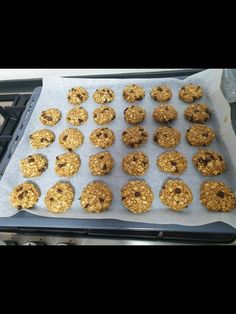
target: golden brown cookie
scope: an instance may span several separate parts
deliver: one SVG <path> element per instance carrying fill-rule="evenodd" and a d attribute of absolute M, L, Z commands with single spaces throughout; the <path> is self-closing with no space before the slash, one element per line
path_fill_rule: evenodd
<path fill-rule="evenodd" d="M 190 122 L 199 123 L 204 123 L 208 121 L 210 119 L 211 115 L 211 114 L 207 105 L 206 104 L 202 104 L 198 103 L 200 104 L 193 104 L 188 106 L 185 110 L 184 114 L 186 119 L 190 121 Z"/>
<path fill-rule="evenodd" d="M 60 176 L 66 177 L 75 175 L 79 170 L 81 163 L 80 157 L 76 153 L 70 152 L 57 156 L 56 159 L 55 168 L 55 172 Z"/>
<path fill-rule="evenodd" d="M 101 125 L 109 124 L 111 121 L 115 119 L 116 115 L 115 111 L 113 108 L 106 106 L 101 106 L 97 108 L 93 111 L 93 118 L 96 124 Z"/>
<path fill-rule="evenodd" d="M 140 123 L 144 120 L 146 116 L 146 112 L 142 107 L 138 106 L 129 106 L 131 107 L 127 107 L 124 111 L 124 118 L 127 123 L 131 124 L 135 124 Z"/>
<path fill-rule="evenodd" d="M 112 156 L 109 152 L 103 152 L 93 155 L 92 154 L 89 158 L 89 168 L 92 174 L 96 176 L 101 176 L 106 175 L 111 172 L 114 166 L 114 160 Z"/>
<path fill-rule="evenodd" d="M 113 196 L 112 193 L 111 189 L 104 183 L 99 181 L 95 181 L 87 185 L 83 190 L 81 194 L 80 201 L 81 205 L 87 212 L 94 213 L 99 213 L 104 211 L 108 209 L 111 205 Z"/>
<path fill-rule="evenodd" d="M 68 123 L 74 126 L 79 126 L 85 123 L 88 119 L 88 112 L 82 107 L 76 107 L 72 109 L 67 113 L 66 119 L 67 123 Z"/>
<path fill-rule="evenodd" d="M 169 101 L 172 97 L 172 92 L 170 87 L 164 85 L 160 85 L 153 88 L 150 94 L 152 98 L 156 101 L 160 102 L 164 102 Z"/>
<path fill-rule="evenodd" d="M 47 126 L 52 126 L 58 123 L 60 120 L 62 116 L 61 111 L 55 108 L 51 108 L 45 111 L 42 111 L 41 116 L 40 114 L 40 119 L 41 123 Z"/>
<path fill-rule="evenodd" d="M 123 92 L 123 96 L 125 100 L 129 102 L 133 102 L 142 100 L 145 96 L 145 92 L 143 88 L 135 84 L 131 85 L 129 85 L 124 88 Z"/>
<path fill-rule="evenodd" d="M 33 183 L 29 182 L 24 182 L 15 187 L 10 195 L 10 200 L 12 205 L 19 210 L 24 208 L 26 209 L 33 208 L 37 202 L 39 198 L 41 193 L 37 186 Z"/>
<path fill-rule="evenodd" d="M 236 207 L 236 199 L 234 194 L 232 190 L 227 185 L 222 182 L 216 181 L 206 181 L 201 184 L 200 193 L 200 201 L 202 202 L 203 206 L 210 210 L 215 211 L 224 212 L 228 212 L 232 210 Z"/>
<path fill-rule="evenodd" d="M 89 137 L 92 144 L 95 146 L 103 149 L 112 146 L 115 141 L 115 136 L 112 130 L 108 128 L 99 128 L 92 131 L 92 132 Z"/>
<path fill-rule="evenodd" d="M 35 155 L 30 155 L 26 158 L 21 160 L 20 163 L 20 168 L 22 173 L 25 178 L 28 178 L 40 176 L 43 172 L 47 170 L 48 166 L 48 161 L 46 157 L 40 154 L 33 154 Z"/>
<path fill-rule="evenodd" d="M 73 151 L 80 147 L 83 143 L 84 139 L 82 132 L 77 129 L 73 128 L 68 128 L 64 130 L 59 137 L 59 144 L 65 149 L 70 150 L 68 151 Z"/>
<path fill-rule="evenodd" d="M 68 93 L 67 98 L 69 103 L 75 105 L 80 105 L 87 100 L 89 95 L 86 89 L 82 87 L 73 87 Z"/>
<path fill-rule="evenodd" d="M 122 137 L 123 143 L 131 147 L 136 148 L 137 148 L 143 145 L 147 142 L 148 138 L 148 134 L 146 130 L 142 127 L 138 126 L 133 127 L 127 128 L 124 132 L 123 130 Z"/>
<path fill-rule="evenodd" d="M 141 181 L 136 180 L 134 181 L 130 181 L 122 187 L 121 192 L 122 201 L 124 206 L 130 211 L 134 213 L 144 213 L 150 210 L 154 197 L 154 195 L 152 191 L 150 186 L 143 180 Z"/>
<path fill-rule="evenodd" d="M 40 130 L 36 131 L 30 135 L 30 143 L 32 147 L 37 149 L 44 148 L 45 148 L 52 144 L 55 140 L 55 135 L 51 130 L 45 129 Z"/>
<path fill-rule="evenodd" d="M 174 175 L 178 175 L 183 173 L 187 168 L 187 160 L 184 156 L 184 155 L 179 152 L 175 151 L 169 151 L 165 153 L 162 153 L 157 159 L 157 165 L 161 171 L 173 174 Z"/>
<path fill-rule="evenodd" d="M 98 89 L 94 92 L 93 97 L 94 101 L 99 104 L 103 104 L 110 103 L 114 100 L 115 96 L 115 94 L 113 90 L 109 88 L 100 88 L 102 89 Z"/>
<path fill-rule="evenodd" d="M 141 152 L 133 152 L 128 154 L 123 158 L 122 163 L 122 169 L 128 174 L 134 176 L 143 176 L 149 167 L 149 162 L 148 158 L 145 153 Z"/>
<path fill-rule="evenodd" d="M 164 126 L 156 129 L 155 133 L 154 131 L 153 139 L 156 144 L 164 148 L 172 148 L 178 145 L 180 141 L 181 137 L 181 135 L 179 131 L 175 128 L 173 128 L 169 126 Z"/>
<path fill-rule="evenodd" d="M 183 209 L 187 207 L 192 203 L 193 197 L 191 190 L 184 182 L 184 181 L 176 179 L 172 179 L 174 180 L 168 180 L 163 186 L 160 192 L 159 196 L 162 203 L 175 211 L 183 211 Z"/>
<path fill-rule="evenodd" d="M 203 90 L 200 86 L 192 84 L 189 84 L 184 86 L 180 89 L 179 94 L 180 99 L 187 103 L 191 103 L 195 101 L 196 100 L 200 99 L 203 95 Z"/>
<path fill-rule="evenodd" d="M 176 110 L 172 105 L 168 104 L 162 104 L 155 108 L 153 112 L 153 117 L 154 121 L 158 122 L 159 123 L 170 123 L 176 119 L 178 115 L 178 114 Z"/>
<path fill-rule="evenodd" d="M 49 189 L 44 199 L 44 202 L 48 210 L 53 213 L 62 213 L 66 211 L 71 207 L 74 200 L 75 192 L 74 194 L 74 189 L 70 183 L 60 182 L 58 182 L 53 186 Z"/>
<path fill-rule="evenodd" d="M 194 124 L 187 130 L 186 135 L 186 139 L 190 145 L 195 146 L 207 146 L 212 143 L 215 138 L 215 133 L 213 129 L 205 125 L 198 124 Z"/>
<path fill-rule="evenodd" d="M 193 157 L 193 163 L 199 172 L 200 172 L 205 176 L 214 176 L 218 175 L 222 173 L 226 170 L 226 166 L 225 162 L 220 154 L 214 151 L 210 150 L 198 150 L 198 151 Z"/>

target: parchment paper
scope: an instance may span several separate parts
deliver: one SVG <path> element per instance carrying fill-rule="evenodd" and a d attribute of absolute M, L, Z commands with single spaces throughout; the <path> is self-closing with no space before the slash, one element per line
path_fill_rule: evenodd
<path fill-rule="evenodd" d="M 110 218 L 130 221 L 163 224 L 198 225 L 219 221 L 225 222 L 236 228 L 236 209 L 229 213 L 216 213 L 209 211 L 202 206 L 199 200 L 200 183 L 213 177 L 204 177 L 193 167 L 191 158 L 198 148 L 190 146 L 185 139 L 185 133 L 191 124 L 184 119 L 184 111 L 187 105 L 178 98 L 178 92 L 181 86 L 187 83 L 196 83 L 202 86 L 205 92 L 204 97 L 199 101 L 208 104 L 212 113 L 212 118 L 207 124 L 216 131 L 217 138 L 208 148 L 215 150 L 223 154 L 228 166 L 227 172 L 212 179 L 223 181 L 231 187 L 235 193 L 236 187 L 236 138 L 231 125 L 230 114 L 230 107 L 220 90 L 222 70 L 207 70 L 183 80 L 170 79 L 76 79 L 53 77 L 47 77 L 43 79 L 43 88 L 39 99 L 21 140 L 0 182 L 0 217 L 9 217 L 19 212 L 12 207 L 9 201 L 9 195 L 15 186 L 27 180 L 22 175 L 19 169 L 19 161 L 29 155 L 35 153 L 41 153 L 47 156 L 49 163 L 47 171 L 41 176 L 31 179 L 40 187 L 41 196 L 35 208 L 29 211 L 33 214 L 48 217 L 90 219 Z M 178 213 L 169 209 L 161 203 L 158 195 L 161 187 L 168 178 L 179 178 L 159 171 L 156 165 L 157 156 L 166 150 L 153 143 L 152 136 L 154 131 L 159 125 L 152 120 L 152 111 L 159 104 L 150 97 L 150 91 L 153 86 L 164 83 L 172 87 L 173 96 L 170 102 L 178 111 L 178 119 L 172 125 L 181 131 L 182 138 L 180 144 L 175 148 L 186 156 L 188 161 L 188 170 L 180 176 L 192 190 L 194 198 L 193 203 L 184 212 Z M 141 125 L 146 128 L 149 134 L 149 139 L 147 143 L 135 151 L 144 151 L 149 157 L 150 167 L 145 176 L 141 177 L 132 177 L 125 174 L 120 167 L 123 156 L 134 149 L 126 147 L 122 142 L 121 137 L 122 131 L 128 127 L 123 118 L 124 109 L 129 105 L 122 97 L 122 90 L 127 85 L 136 83 L 144 87 L 147 96 L 137 104 L 144 107 L 147 113 L 147 117 Z M 68 179 L 57 176 L 54 171 L 55 160 L 56 156 L 65 152 L 58 143 L 58 137 L 65 128 L 73 126 L 67 124 L 65 119 L 67 112 L 75 106 L 68 104 L 66 97 L 68 90 L 76 86 L 83 86 L 89 91 L 89 98 L 83 105 L 89 113 L 89 119 L 87 123 L 79 127 L 85 137 L 84 144 L 76 151 L 81 157 L 81 167 L 77 175 Z M 105 150 L 94 147 L 89 140 L 89 135 L 93 129 L 98 128 L 92 117 L 93 110 L 99 106 L 93 101 L 92 94 L 99 87 L 111 87 L 115 92 L 117 98 L 109 105 L 116 110 L 116 119 L 106 126 L 115 131 L 116 139 L 115 144 L 108 149 L 112 154 L 115 160 L 115 166 L 111 174 L 103 177 L 95 177 L 90 174 L 88 167 L 88 156 Z M 121 186 L 131 179 L 145 179 L 152 189 L 155 196 L 151 211 L 144 214 L 134 215 L 124 208 L 121 201 L 120 192 Z M 113 192 L 113 203 L 109 210 L 103 213 L 97 214 L 86 213 L 80 205 L 79 198 L 82 190 L 88 183 L 97 179 L 106 182 L 111 188 Z M 63 116 L 61 121 L 55 126 L 49 128 L 56 134 L 56 140 L 52 145 L 45 149 L 36 150 L 32 149 L 29 143 L 29 135 L 33 132 L 44 127 L 39 120 L 40 112 L 52 107 L 58 107 L 61 111 Z M 75 188 L 76 193 L 72 208 L 63 214 L 52 214 L 46 208 L 43 201 L 47 191 L 50 187 L 60 180 L 70 182 Z"/>

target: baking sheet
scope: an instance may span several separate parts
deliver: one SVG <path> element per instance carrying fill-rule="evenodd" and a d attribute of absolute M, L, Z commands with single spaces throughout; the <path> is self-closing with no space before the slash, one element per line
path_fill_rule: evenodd
<path fill-rule="evenodd" d="M 208 70 L 192 76 L 185 80 L 171 79 L 70 79 L 55 77 L 47 77 L 43 79 L 43 89 L 21 140 L 1 180 L 0 198 L 1 202 L 0 209 L 0 217 L 10 217 L 19 211 L 12 208 L 8 198 L 13 187 L 22 182 L 27 181 L 22 176 L 19 170 L 19 161 L 29 155 L 37 152 L 46 155 L 49 161 L 49 168 L 42 176 L 31 179 L 40 187 L 42 195 L 35 209 L 28 211 L 34 214 L 47 217 L 70 218 L 88 218 L 98 219 L 110 218 L 138 222 L 165 224 L 200 225 L 218 221 L 222 221 L 236 227 L 236 209 L 230 213 L 218 213 L 210 212 L 202 206 L 199 200 L 199 188 L 202 181 L 208 179 L 204 177 L 193 167 L 191 159 L 197 148 L 192 147 L 187 144 L 184 137 L 186 131 L 191 124 L 184 119 L 183 113 L 186 107 L 185 103 L 179 100 L 178 93 L 180 87 L 187 83 L 196 83 L 204 87 L 205 95 L 200 101 L 207 103 L 213 113 L 212 118 L 207 124 L 215 129 L 218 138 L 208 147 L 223 154 L 228 166 L 227 172 L 213 179 L 221 180 L 236 190 L 235 182 L 236 166 L 236 139 L 230 122 L 230 107 L 220 91 L 220 86 L 222 70 Z M 171 211 L 161 203 L 158 195 L 161 187 L 166 179 L 176 177 L 159 171 L 156 165 L 156 157 L 166 150 L 157 146 L 152 140 L 152 134 L 159 125 L 152 120 L 152 112 L 157 103 L 150 97 L 149 92 L 153 86 L 165 83 L 172 87 L 173 96 L 170 102 L 177 110 L 179 115 L 177 120 L 171 124 L 181 131 L 182 139 L 176 149 L 184 154 L 188 160 L 188 170 L 180 176 L 192 189 L 194 198 L 193 203 L 183 212 L 179 213 Z M 139 178 L 146 180 L 153 190 L 155 197 L 151 211 L 144 214 L 134 215 L 124 208 L 120 199 L 120 189 L 129 179 L 140 179 L 126 175 L 121 169 L 121 161 L 124 155 L 133 150 L 122 143 L 121 136 L 123 130 L 128 127 L 123 118 L 123 111 L 129 104 L 122 98 L 122 91 L 125 86 L 132 83 L 142 85 L 146 92 L 145 99 L 137 103 L 144 107 L 147 113 L 147 117 L 141 125 L 145 127 L 150 135 L 147 143 L 136 151 L 144 151 L 149 157 L 150 167 L 146 175 Z M 90 97 L 83 105 L 89 113 L 89 119 L 87 123 L 79 127 L 85 137 L 84 143 L 76 152 L 80 155 L 82 163 L 79 173 L 75 177 L 62 179 L 54 173 L 54 166 L 56 156 L 65 152 L 56 141 L 46 149 L 35 150 L 31 148 L 28 139 L 30 134 L 36 130 L 43 128 L 38 119 L 41 111 L 53 107 L 58 107 L 61 111 L 64 118 L 55 126 L 49 127 L 56 135 L 57 140 L 61 131 L 70 126 L 65 120 L 66 113 L 74 106 L 68 104 L 66 97 L 69 89 L 79 85 L 83 86 L 88 90 Z M 115 92 L 117 98 L 109 105 L 116 110 L 116 119 L 107 126 L 114 131 L 116 136 L 115 144 L 108 149 L 115 159 L 115 166 L 112 173 L 104 177 L 93 177 L 88 170 L 88 156 L 104 150 L 94 147 L 89 141 L 89 135 L 92 130 L 99 127 L 94 122 L 92 118 L 92 111 L 99 106 L 93 100 L 92 95 L 95 89 L 103 86 L 112 88 Z M 106 212 L 98 214 L 86 213 L 81 207 L 78 199 L 82 190 L 87 184 L 96 179 L 101 180 L 107 183 L 113 190 L 113 202 L 111 208 Z M 52 214 L 45 208 L 43 200 L 49 188 L 60 180 L 71 182 L 76 191 L 75 200 L 71 209 L 64 214 Z"/>

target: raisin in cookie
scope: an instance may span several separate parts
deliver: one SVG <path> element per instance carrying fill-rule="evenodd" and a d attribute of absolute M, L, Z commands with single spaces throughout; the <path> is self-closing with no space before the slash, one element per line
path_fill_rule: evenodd
<path fill-rule="evenodd" d="M 210 119 L 211 115 L 211 114 L 207 105 L 205 104 L 192 104 L 187 107 L 184 113 L 185 118 L 191 122 L 198 123 L 204 123 L 208 121 Z"/>
<path fill-rule="evenodd" d="M 101 88 L 103 89 L 98 89 L 94 92 L 93 97 L 94 101 L 99 104 L 103 104 L 110 103 L 114 100 L 115 96 L 115 94 L 113 90 L 108 88 Z"/>
<path fill-rule="evenodd" d="M 116 115 L 115 111 L 113 108 L 106 106 L 101 106 L 97 108 L 93 111 L 93 118 L 96 124 L 101 125 L 109 124 L 111 121 L 115 119 Z"/>
<path fill-rule="evenodd" d="M 226 166 L 225 162 L 220 154 L 214 151 L 208 150 L 199 150 L 193 157 L 192 159 L 194 164 L 198 171 L 202 173 L 205 176 L 214 176 L 218 175 L 222 173 L 226 170 Z"/>
<path fill-rule="evenodd" d="M 73 151 L 80 147 L 83 144 L 84 138 L 83 134 L 78 129 L 72 128 L 68 128 L 64 130 L 59 137 L 59 142 L 61 146 L 65 149 L 70 150 L 68 151 Z"/>
<path fill-rule="evenodd" d="M 226 185 L 222 182 L 216 181 L 206 181 L 201 184 L 200 193 L 200 200 L 204 206 L 205 207 L 210 210 L 215 211 L 224 212 L 228 212 L 232 210 L 236 207 L 236 199 L 234 194 L 232 190 Z"/>
<path fill-rule="evenodd" d="M 42 111 L 41 116 L 40 114 L 40 119 L 41 123 L 47 126 L 52 126 L 58 123 L 60 120 L 62 116 L 61 111 L 55 108 L 52 108 L 45 111 Z"/>
<path fill-rule="evenodd" d="M 104 211 L 108 209 L 110 206 L 112 202 L 113 195 L 111 190 L 105 183 L 97 181 L 98 182 L 93 182 L 87 185 L 83 190 L 81 194 L 80 201 L 81 205 L 87 212 L 94 213 L 99 213 Z"/>
<path fill-rule="evenodd" d="M 205 125 L 198 124 L 194 124 L 187 130 L 186 135 L 186 139 L 190 145 L 195 146 L 207 146 L 212 143 L 216 136 L 214 130 L 209 127 Z"/>
<path fill-rule="evenodd" d="M 69 103 L 75 105 L 80 105 L 88 99 L 88 93 L 85 88 L 81 87 L 73 87 L 68 93 L 67 98 Z"/>
<path fill-rule="evenodd" d="M 157 159 L 157 165 L 161 171 L 173 174 L 174 175 L 178 175 L 183 173 L 187 168 L 187 160 L 180 152 L 174 151 L 170 151 L 159 155 L 159 157 Z"/>
<path fill-rule="evenodd" d="M 146 117 L 146 112 L 142 107 L 138 106 L 130 106 L 124 110 L 124 118 L 126 122 L 130 124 L 134 124 L 141 123 Z"/>
<path fill-rule="evenodd" d="M 123 130 L 122 137 L 123 143 L 131 147 L 136 148 L 137 148 L 143 145 L 147 142 L 148 138 L 148 134 L 146 130 L 142 127 L 138 126 L 134 127 L 127 128 L 124 132 Z"/>
<path fill-rule="evenodd" d="M 44 199 L 44 202 L 49 211 L 53 213 L 62 213 L 68 210 L 71 206 L 74 200 L 74 189 L 70 183 L 58 182 L 53 186 L 49 189 Z"/>
<path fill-rule="evenodd" d="M 89 137 L 92 144 L 95 146 L 103 149 L 109 147 L 113 144 L 115 140 L 115 136 L 112 130 L 108 128 L 99 128 L 93 131 L 92 132 Z"/>
<path fill-rule="evenodd" d="M 182 210 L 192 203 L 193 197 L 191 190 L 182 180 L 176 180 L 178 179 L 174 180 L 169 180 L 165 183 L 160 192 L 159 196 L 162 203 L 167 206 L 171 209 L 175 211 L 184 211 Z"/>
<path fill-rule="evenodd" d="M 76 153 L 70 152 L 57 156 L 56 159 L 55 168 L 55 172 L 60 176 L 66 177 L 75 175 L 79 170 L 81 163 L 80 157 Z"/>
<path fill-rule="evenodd" d="M 159 86 L 157 86 L 153 88 L 150 94 L 152 98 L 156 101 L 160 102 L 164 102 L 169 101 L 172 97 L 172 92 L 170 87 L 163 85 Z"/>
<path fill-rule="evenodd" d="M 176 110 L 172 105 L 166 104 L 162 104 L 154 109 L 153 113 L 153 117 L 154 121 L 158 122 L 159 123 L 170 123 L 176 119 L 178 114 Z"/>
<path fill-rule="evenodd" d="M 147 170 L 149 166 L 149 161 L 147 155 L 142 152 L 132 152 L 134 153 L 130 153 L 125 156 L 122 161 L 122 169 L 128 174 L 134 176 L 140 176 L 144 175 Z"/>
<path fill-rule="evenodd" d="M 93 155 L 92 154 L 89 158 L 89 168 L 92 174 L 96 176 L 101 176 L 106 175 L 111 172 L 114 166 L 114 160 L 112 156 L 109 152 L 103 152 Z"/>
<path fill-rule="evenodd" d="M 79 126 L 85 123 L 88 119 L 88 112 L 82 107 L 78 107 L 71 109 L 67 114 L 66 119 L 67 123 L 68 123 L 74 126 Z"/>
<path fill-rule="evenodd" d="M 44 148 L 45 148 L 52 144 L 55 140 L 55 135 L 51 130 L 44 129 L 36 131 L 30 135 L 30 143 L 32 147 L 37 149 Z"/>
<path fill-rule="evenodd" d="M 137 181 L 130 181 L 122 187 L 121 192 L 122 201 L 124 206 L 130 211 L 134 213 L 144 213 L 150 210 L 154 197 L 154 195 L 152 191 L 150 186 L 144 181 L 140 181 L 136 180 Z"/>
<path fill-rule="evenodd" d="M 35 155 L 30 155 L 26 158 L 21 160 L 20 163 L 20 168 L 22 173 L 25 178 L 28 178 L 40 176 L 43 172 L 47 170 L 48 166 L 48 161 L 46 157 L 40 154 L 33 154 Z"/>
<path fill-rule="evenodd" d="M 125 100 L 129 102 L 133 102 L 142 100 L 145 96 L 145 92 L 143 88 L 135 84 L 131 85 L 130 85 L 124 88 L 123 92 L 123 96 Z"/>
<path fill-rule="evenodd" d="M 164 126 L 156 129 L 155 133 L 154 131 L 153 139 L 156 144 L 164 148 L 172 148 L 178 145 L 180 141 L 181 137 L 181 135 L 179 131 L 175 128 L 173 128 L 168 126 Z"/>
<path fill-rule="evenodd" d="M 180 99 L 187 103 L 191 103 L 195 101 L 196 100 L 200 99 L 203 95 L 203 91 L 201 87 L 197 85 L 191 84 L 189 84 L 184 86 L 180 89 L 179 94 Z"/>
<path fill-rule="evenodd" d="M 12 205 L 19 210 L 24 208 L 26 209 L 33 208 L 37 202 L 40 196 L 40 191 L 36 185 L 32 183 L 28 182 L 25 182 L 15 187 L 10 195 L 10 200 Z"/>

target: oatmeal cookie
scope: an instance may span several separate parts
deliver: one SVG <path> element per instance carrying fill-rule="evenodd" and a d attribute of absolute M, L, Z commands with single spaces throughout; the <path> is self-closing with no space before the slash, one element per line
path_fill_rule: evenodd
<path fill-rule="evenodd" d="M 149 167 L 149 161 L 147 155 L 142 152 L 133 152 L 128 154 L 123 158 L 122 163 L 122 169 L 128 174 L 134 176 L 143 176 Z"/>
<path fill-rule="evenodd" d="M 33 208 L 37 202 L 39 198 L 41 193 L 37 186 L 33 183 L 28 182 L 24 182 L 15 187 L 10 195 L 10 200 L 12 205 L 19 210 L 24 208 L 26 209 Z"/>
<path fill-rule="evenodd" d="M 81 163 L 80 157 L 76 153 L 70 152 L 57 156 L 56 159 L 55 168 L 55 172 L 60 176 L 66 177 L 75 175 L 79 170 Z"/>
<path fill-rule="evenodd" d="M 204 123 L 208 121 L 210 119 L 211 115 L 211 114 L 207 105 L 206 104 L 202 104 L 198 103 L 200 104 L 193 104 L 188 106 L 185 110 L 184 114 L 185 118 L 191 122 L 198 123 Z"/>
<path fill-rule="evenodd" d="M 47 170 L 48 166 L 48 161 L 46 157 L 40 154 L 33 154 L 35 155 L 30 155 L 26 158 L 21 160 L 20 163 L 20 168 L 22 173 L 25 178 L 28 178 L 40 176 L 43 172 Z"/>
<path fill-rule="evenodd" d="M 84 139 L 82 132 L 77 129 L 73 128 L 67 128 L 60 134 L 59 139 L 59 144 L 65 149 L 70 150 L 68 151 L 73 151 L 80 147 L 83 143 Z"/>
<path fill-rule="evenodd" d="M 179 92 L 179 98 L 185 102 L 187 103 L 191 103 L 195 101 L 195 100 L 199 100 L 203 95 L 203 90 L 200 86 L 192 84 L 189 84 L 182 87 Z"/>
<path fill-rule="evenodd" d="M 140 123 L 144 120 L 146 116 L 146 112 L 142 107 L 138 106 L 129 106 L 131 107 L 127 107 L 124 111 L 124 118 L 127 123 L 131 124 L 135 124 Z"/>
<path fill-rule="evenodd" d="M 111 121 L 115 119 L 116 115 L 115 111 L 113 108 L 106 106 L 101 106 L 97 108 L 93 111 L 93 118 L 96 124 L 101 125 L 109 124 Z"/>
<path fill-rule="evenodd" d="M 105 149 L 106 148 L 112 146 L 115 141 L 115 136 L 112 130 L 108 128 L 100 128 L 93 130 L 89 137 L 92 144 L 97 147 Z"/>
<path fill-rule="evenodd" d="M 55 135 L 51 130 L 45 129 L 40 130 L 36 131 L 30 135 L 30 143 L 32 147 L 38 149 L 45 148 L 52 144 L 55 140 Z"/>
<path fill-rule="evenodd" d="M 173 175 L 177 175 L 181 174 L 186 171 L 187 167 L 187 160 L 180 152 L 174 151 L 169 151 L 165 153 L 162 153 L 157 159 L 157 165 L 161 171 L 173 174 Z"/>
<path fill-rule="evenodd" d="M 109 152 L 103 152 L 93 155 L 92 154 L 89 158 L 89 168 L 92 174 L 96 176 L 102 176 L 107 174 L 111 172 L 114 166 L 114 160 L 112 156 Z"/>
<path fill-rule="evenodd" d="M 88 119 L 88 112 L 82 107 L 76 107 L 72 109 L 67 113 L 66 119 L 67 123 L 68 123 L 74 126 L 79 126 L 85 123 Z"/>
<path fill-rule="evenodd" d="M 172 97 L 172 92 L 170 87 L 164 85 L 160 85 L 153 88 L 150 94 L 152 98 L 156 101 L 160 102 L 164 102 L 169 101 Z"/>
<path fill-rule="evenodd" d="M 94 101 L 99 104 L 103 104 L 110 103 L 114 100 L 115 96 L 115 94 L 113 90 L 109 88 L 101 88 L 103 89 L 98 89 L 94 92 L 93 97 Z"/>
<path fill-rule="evenodd" d="M 143 127 L 138 126 L 127 128 L 124 132 L 123 130 L 122 137 L 123 143 L 134 148 L 137 148 L 143 145 L 147 142 L 148 138 L 148 134 L 146 130 Z"/>
<path fill-rule="evenodd" d="M 213 129 L 205 125 L 198 124 L 194 124 L 187 130 L 186 135 L 186 139 L 190 145 L 195 146 L 207 146 L 211 144 L 215 138 L 215 133 Z"/>
<path fill-rule="evenodd" d="M 154 131 L 153 139 L 156 144 L 164 148 L 172 148 L 178 145 L 181 139 L 181 135 L 179 131 L 175 128 L 173 128 L 169 126 L 164 126 L 156 129 L 155 133 Z"/>
<path fill-rule="evenodd" d="M 41 123 L 47 126 L 52 126 L 58 123 L 62 117 L 61 111 L 55 108 L 51 108 L 49 109 L 41 112 L 40 119 Z"/>
<path fill-rule="evenodd" d="M 73 87 L 68 93 L 67 98 L 69 103 L 75 105 L 80 105 L 88 99 L 88 93 L 85 88 L 81 87 Z"/>
<path fill-rule="evenodd" d="M 172 105 L 168 104 L 162 104 L 155 108 L 153 112 L 153 117 L 154 121 L 158 122 L 159 123 L 170 123 L 176 119 L 178 115 L 178 114 L 176 110 Z"/>
<path fill-rule="evenodd" d="M 123 92 L 123 96 L 125 100 L 129 102 L 133 102 L 142 100 L 145 96 L 145 92 L 143 88 L 135 84 L 131 85 L 129 85 L 124 88 Z"/>

